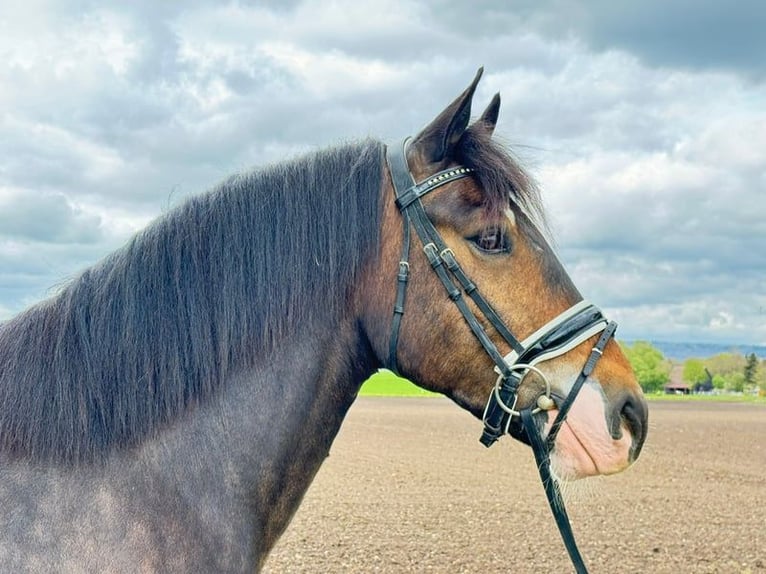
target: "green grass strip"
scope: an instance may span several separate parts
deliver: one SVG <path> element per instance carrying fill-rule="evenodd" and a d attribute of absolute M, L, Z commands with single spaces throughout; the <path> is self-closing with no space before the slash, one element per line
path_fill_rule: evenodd
<path fill-rule="evenodd" d="M 745 403 L 766 405 L 766 397 L 749 394 L 731 394 L 727 393 L 717 394 L 700 394 L 678 395 L 659 393 L 651 393 L 645 395 L 648 401 L 653 402 L 708 402 L 731 403 Z"/>
<path fill-rule="evenodd" d="M 423 396 L 432 397 L 441 395 L 420 388 L 404 378 L 399 377 L 387 370 L 380 370 L 363 384 L 359 393 L 360 396 L 392 397 L 412 397 Z M 645 395 L 647 399 L 652 402 L 656 401 L 679 402 L 742 402 L 766 405 L 766 397 L 760 397 L 752 395 L 739 395 L 729 394 L 707 395 L 670 395 L 657 393 Z"/>
<path fill-rule="evenodd" d="M 439 396 L 438 394 L 419 388 L 409 381 L 403 378 L 397 376 L 391 372 L 386 370 L 380 370 L 363 384 L 359 393 L 360 396 L 373 396 L 396 397 L 419 396 Z"/>

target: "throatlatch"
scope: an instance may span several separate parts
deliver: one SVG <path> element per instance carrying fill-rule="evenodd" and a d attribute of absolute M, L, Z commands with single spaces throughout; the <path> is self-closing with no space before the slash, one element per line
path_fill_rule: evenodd
<path fill-rule="evenodd" d="M 402 215 L 404 236 L 397 278 L 397 289 L 389 345 L 388 368 L 397 373 L 397 349 L 400 326 L 404 311 L 409 274 L 409 253 L 411 245 L 411 226 L 415 229 L 429 263 L 475 336 L 494 363 L 497 379 L 486 405 L 483 417 L 484 429 L 480 440 L 487 448 L 507 433 L 514 415 L 519 417 L 534 454 L 549 504 L 565 545 L 578 574 L 588 573 L 577 547 L 557 482 L 553 479 L 550 467 L 550 455 L 558 432 L 575 398 L 591 373 L 616 329 L 616 323 L 608 321 L 599 308 L 584 300 L 575 304 L 521 342 L 517 340 L 494 309 L 464 272 L 426 213 L 420 198 L 445 184 L 471 176 L 471 168 L 460 166 L 441 171 L 417 184 L 413 179 L 406 160 L 407 138 L 402 144 L 387 150 L 387 160 L 395 190 L 396 204 Z M 558 405 L 545 376 L 536 365 L 566 353 L 598 333 L 602 333 L 567 396 Z M 532 406 L 517 410 L 518 390 L 525 376 L 534 371 L 545 383 L 545 391 Z M 513 351 L 503 356 L 477 319 L 463 295 L 469 296 L 487 320 Z M 558 413 L 547 436 L 543 438 L 534 415 L 558 407 Z"/>

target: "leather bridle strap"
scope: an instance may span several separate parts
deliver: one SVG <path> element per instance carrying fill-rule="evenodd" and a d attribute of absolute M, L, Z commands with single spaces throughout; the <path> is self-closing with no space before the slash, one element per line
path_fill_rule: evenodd
<path fill-rule="evenodd" d="M 565 354 L 592 337 L 607 330 L 609 323 L 599 308 L 587 301 L 583 300 L 575 304 L 541 327 L 521 342 L 524 351 L 520 353 L 513 351 L 504 357 L 504 360 L 514 372 L 516 379 L 512 380 L 498 379 L 495 390 L 490 393 L 483 417 L 484 427 L 480 441 L 486 446 L 490 446 L 508 431 L 513 417 L 520 415 L 516 407 L 516 390 L 524 376 L 538 364 Z M 587 366 L 591 361 L 586 361 L 586 375 L 580 375 L 567 398 L 562 398 L 561 402 L 573 401 L 590 372 L 591 367 Z M 546 409 L 553 407 L 547 400 Z"/>
<path fill-rule="evenodd" d="M 411 227 L 408 214 L 402 211 L 403 225 L 403 240 L 397 277 L 397 289 L 391 328 L 391 335 L 389 339 L 389 355 L 387 367 L 398 375 L 397 362 L 397 351 L 399 334 L 403 315 L 409 276 L 409 255 L 411 240 Z M 392 165 L 391 152 L 387 151 L 386 158 L 392 180 L 393 187 L 397 196 L 400 189 L 407 190 L 414 187 L 415 183 L 409 170 L 395 169 L 396 161 Z"/>
<path fill-rule="evenodd" d="M 571 407 L 575 399 L 579 393 L 584 383 L 591 374 L 602 355 L 603 351 L 610 339 L 614 336 L 617 326 L 616 322 L 610 321 L 602 332 L 596 344 L 592 349 L 588 358 L 579 375 L 565 399 L 559 407 L 558 413 L 552 424 L 545 441 L 547 450 L 552 450 L 557 435 L 566 418 Z"/>
<path fill-rule="evenodd" d="M 397 276 L 397 288 L 391 328 L 391 335 L 389 339 L 389 351 L 388 368 L 398 375 L 397 367 L 397 352 L 399 333 L 404 312 L 404 308 L 409 277 L 409 262 L 408 262 L 411 239 L 411 235 L 409 218 L 406 214 L 402 214 L 404 222 L 403 239 L 402 249 L 399 264 L 399 270 Z"/>
<path fill-rule="evenodd" d="M 399 277 L 403 276 L 403 270 L 409 267 L 407 261 L 409 246 L 408 235 L 411 224 L 423 244 L 423 250 L 433 270 L 439 278 L 449 297 L 456 305 L 473 333 L 501 373 L 509 377 L 513 376 L 498 349 L 472 311 L 463 296 L 463 291 L 473 300 L 489 322 L 512 349 L 522 352 L 523 348 L 502 321 L 497 313 L 459 266 L 451 250 L 446 245 L 426 214 L 420 198 L 443 185 L 469 176 L 472 171 L 464 166 L 441 171 L 419 184 L 414 183 L 405 158 L 406 140 L 403 144 L 388 150 L 387 159 L 394 186 L 397 206 L 402 214 L 405 231 Z M 396 351 L 406 288 L 406 279 L 398 281 L 397 296 L 392 323 L 392 332 L 389 345 L 389 369 L 396 371 Z M 409 185 L 402 190 L 399 185 Z M 452 276 L 457 280 L 458 285 L 453 281 Z"/>
<path fill-rule="evenodd" d="M 525 432 L 533 451 L 546 496 L 563 541 L 572 562 L 578 574 L 587 574 L 587 569 L 583 559 L 578 549 L 558 483 L 552 476 L 550 465 L 550 454 L 553 448 L 555 439 L 574 401 L 582 386 L 592 372 L 601 356 L 606 345 L 613 336 L 618 325 L 614 322 L 609 322 L 596 343 L 572 388 L 563 402 L 547 436 L 544 440 L 534 420 L 534 414 L 531 409 L 524 409 L 519 412 Z"/>
<path fill-rule="evenodd" d="M 522 422 L 530 442 L 547 499 L 563 541 L 577 574 L 587 574 L 587 568 L 577 546 L 576 542 L 557 481 L 552 476 L 550 466 L 549 450 L 542 438 L 534 421 L 534 417 L 530 409 L 525 409 L 520 412 Z"/>
<path fill-rule="evenodd" d="M 524 409 L 520 411 L 520 416 L 523 426 L 536 460 L 538 469 L 548 502 L 565 546 L 572 562 L 578 574 L 587 574 L 587 569 L 578 548 L 569 520 L 565 505 L 557 482 L 552 475 L 550 465 L 550 454 L 553 448 L 555 439 L 574 401 L 582 386 L 592 372 L 601 356 L 606 345 L 613 336 L 618 325 L 614 322 L 609 322 L 603 331 L 573 386 L 563 403 L 559 406 L 559 411 L 546 438 L 544 440 L 534 420 L 534 415 L 531 409 Z"/>

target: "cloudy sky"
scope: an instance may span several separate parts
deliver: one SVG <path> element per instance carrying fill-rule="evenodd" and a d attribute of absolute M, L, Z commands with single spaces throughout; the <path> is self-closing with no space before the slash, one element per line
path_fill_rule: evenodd
<path fill-rule="evenodd" d="M 581 290 L 619 321 L 621 338 L 766 344 L 766 57 L 766 7 L 761 1 L 610 1 L 379 0 L 224 2 L 9 0 L 0 4 L 0 320 L 13 316 L 116 247 L 150 219 L 177 204 L 187 194 L 203 191 L 232 172 L 285 158 L 319 146 L 372 135 L 390 142 L 418 130 L 462 90 L 482 64 L 486 71 L 477 93 L 477 113 L 496 91 L 504 98 L 498 133 L 513 146 L 542 187 L 560 255 Z"/>

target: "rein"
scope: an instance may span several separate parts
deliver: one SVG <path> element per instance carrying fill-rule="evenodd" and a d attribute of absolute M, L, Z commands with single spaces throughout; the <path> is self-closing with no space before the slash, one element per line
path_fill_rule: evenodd
<path fill-rule="evenodd" d="M 411 227 L 416 231 L 431 267 L 444 287 L 448 296 L 458 308 L 472 332 L 495 365 L 496 382 L 489 396 L 483 415 L 484 430 L 479 441 L 488 448 L 508 431 L 514 417 L 519 417 L 534 454 L 548 501 L 566 548 L 578 574 L 587 574 L 587 569 L 577 547 L 557 482 L 553 477 L 550 466 L 550 454 L 554 447 L 555 439 L 577 395 L 591 373 L 616 329 L 616 323 L 607 320 L 596 306 L 584 301 L 575 304 L 522 341 L 518 340 L 463 270 L 426 213 L 421 201 L 424 195 L 446 184 L 471 176 L 472 169 L 460 166 L 443 170 L 418 183 L 414 181 L 406 160 L 407 138 L 400 145 L 388 149 L 386 157 L 394 188 L 397 206 L 403 218 L 403 242 L 397 278 L 397 288 L 389 344 L 388 368 L 396 373 L 398 338 L 406 301 L 406 293 L 409 277 L 409 254 L 411 246 Z M 564 354 L 598 333 L 601 334 L 567 396 L 562 399 L 553 396 L 549 382 L 536 364 Z M 518 390 L 528 372 L 535 372 L 545 382 L 545 389 L 534 405 L 517 410 Z M 465 295 L 471 299 L 485 318 L 510 347 L 511 352 L 503 356 L 478 320 L 468 304 Z M 558 413 L 546 437 L 542 435 L 533 415 L 557 407 Z"/>

